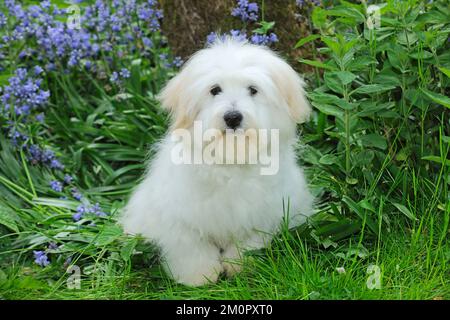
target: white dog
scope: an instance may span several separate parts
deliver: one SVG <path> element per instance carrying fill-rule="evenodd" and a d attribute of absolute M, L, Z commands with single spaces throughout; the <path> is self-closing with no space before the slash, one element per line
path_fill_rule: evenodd
<path fill-rule="evenodd" d="M 144 179 L 134 192 L 119 220 L 126 233 L 139 234 L 160 246 L 166 271 L 178 282 L 194 286 L 217 280 L 220 273 L 225 272 L 229 275 L 239 270 L 239 261 L 244 250 L 262 248 L 268 244 L 281 225 L 284 217 L 283 206 L 289 204 L 290 225 L 299 225 L 312 213 L 313 198 L 308 190 L 302 170 L 297 166 L 294 145 L 297 139 L 296 124 L 303 122 L 308 118 L 311 109 L 304 96 L 303 81 L 287 63 L 267 48 L 226 38 L 195 54 L 161 92 L 159 98 L 163 107 L 171 112 L 173 120 L 169 133 L 162 141 Z M 279 158 L 279 168 L 275 174 L 261 175 L 261 163 L 249 164 L 248 159 L 245 163 L 231 165 L 217 163 L 179 164 L 174 161 L 174 150 L 180 142 L 173 138 L 173 133 L 181 129 L 194 133 L 194 122 L 200 122 L 204 130 L 217 129 L 215 146 L 228 139 L 226 135 L 251 137 L 243 130 L 252 129 L 278 130 L 278 135 L 266 141 L 263 146 L 268 147 L 278 144 L 278 154 L 270 154 Z M 204 140 L 200 143 L 194 141 L 193 147 L 183 142 L 188 151 L 205 148 Z"/>

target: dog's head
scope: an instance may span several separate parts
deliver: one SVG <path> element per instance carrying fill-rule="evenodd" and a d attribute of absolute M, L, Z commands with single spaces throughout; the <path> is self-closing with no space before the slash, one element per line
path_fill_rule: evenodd
<path fill-rule="evenodd" d="M 173 114 L 172 129 L 184 128 L 190 129 L 195 121 L 201 121 L 204 129 L 214 128 L 223 131 L 227 129 L 278 129 L 282 132 L 295 132 L 295 124 L 306 121 L 310 113 L 311 109 L 304 95 L 303 86 L 303 81 L 293 69 L 281 58 L 267 48 L 237 41 L 228 38 L 220 41 L 205 49 L 201 50 L 191 57 L 177 76 L 170 80 L 159 96 L 162 106 Z"/>

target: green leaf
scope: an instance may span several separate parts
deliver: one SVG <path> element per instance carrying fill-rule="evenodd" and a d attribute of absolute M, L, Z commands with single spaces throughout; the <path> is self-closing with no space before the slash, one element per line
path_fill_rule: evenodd
<path fill-rule="evenodd" d="M 113 224 L 111 225 L 106 225 L 101 231 L 98 236 L 96 240 L 96 244 L 99 246 L 104 246 L 114 241 L 119 238 L 122 234 L 122 229 L 118 226 Z"/>
<path fill-rule="evenodd" d="M 299 40 L 294 47 L 296 49 L 301 47 L 307 43 L 308 43 L 317 39 L 321 37 L 322 36 L 315 34 L 313 34 Z"/>
<path fill-rule="evenodd" d="M 308 95 L 314 102 L 326 104 L 332 104 L 342 109 L 348 110 L 352 110 L 357 107 L 357 104 L 353 103 L 349 103 L 343 99 L 333 94 L 324 93 L 320 92 L 315 92 Z"/>
<path fill-rule="evenodd" d="M 423 160 L 435 162 L 441 164 L 445 164 L 446 166 L 450 166 L 450 160 L 448 159 L 444 159 L 444 161 L 441 157 L 437 156 L 425 156 L 421 158 Z"/>
<path fill-rule="evenodd" d="M 347 206 L 359 216 L 361 220 L 366 221 L 366 223 L 371 230 L 373 232 L 378 235 L 380 233 L 376 224 L 364 210 L 364 209 L 360 207 L 357 203 L 350 198 L 346 196 L 343 196 L 342 201 L 347 204 Z"/>
<path fill-rule="evenodd" d="M 325 155 L 324 155 L 319 159 L 319 163 L 326 165 L 329 165 L 334 164 L 338 162 L 338 159 L 335 155 L 331 154 L 327 154 Z"/>
<path fill-rule="evenodd" d="M 419 51 L 409 54 L 409 56 L 415 59 L 428 59 L 433 57 L 433 54 L 431 52 L 424 50 L 420 50 L 422 51 Z"/>
<path fill-rule="evenodd" d="M 439 67 L 438 69 L 443 73 L 449 78 L 450 78 L 450 69 L 443 67 Z"/>
<path fill-rule="evenodd" d="M 329 70 L 337 70 L 337 68 L 326 64 L 320 61 L 304 59 L 301 59 L 297 60 L 301 63 L 302 63 L 316 67 Z"/>
<path fill-rule="evenodd" d="M 407 217 L 412 220 L 417 220 L 415 221 L 419 220 L 412 214 L 410 210 L 403 205 L 398 203 L 393 203 L 394 206 L 402 213 Z"/>
<path fill-rule="evenodd" d="M 325 72 L 324 76 L 324 80 L 327 87 L 331 90 L 337 93 L 342 94 L 343 94 L 343 85 L 341 81 L 335 72 Z"/>
<path fill-rule="evenodd" d="M 354 90 L 350 93 L 350 95 L 357 94 L 365 94 L 378 93 L 391 90 L 395 88 L 396 87 L 391 85 L 373 84 L 366 84 L 368 85 L 363 85 Z"/>
<path fill-rule="evenodd" d="M 120 254 L 121 258 L 125 261 L 129 261 L 132 254 L 138 242 L 138 240 L 137 238 L 133 238 L 128 240 L 127 240 L 121 249 Z"/>
<path fill-rule="evenodd" d="M 362 110 L 356 114 L 360 117 L 369 116 L 370 116 L 376 113 L 384 110 L 388 110 L 395 106 L 395 102 L 389 102 L 385 103 L 373 102 L 369 101 L 371 102 L 364 102 L 360 104 L 360 109 Z"/>
<path fill-rule="evenodd" d="M 319 104 L 314 102 L 310 103 L 316 108 L 326 115 L 329 115 L 337 117 L 343 119 L 343 111 L 339 108 L 333 105 L 325 104 Z"/>
<path fill-rule="evenodd" d="M 263 34 L 267 34 L 267 32 L 273 28 L 275 24 L 275 22 L 273 21 L 269 22 L 265 21 L 262 21 L 258 23 L 260 26 L 260 27 L 253 30 L 254 33 Z"/>
<path fill-rule="evenodd" d="M 354 74 L 348 71 L 339 71 L 335 73 L 341 81 L 343 85 L 346 85 L 352 82 L 358 77 Z"/>
<path fill-rule="evenodd" d="M 0 202 L 0 224 L 16 232 L 19 232 L 19 230 L 15 220 L 16 216 L 13 210 L 9 207 Z"/>
<path fill-rule="evenodd" d="M 378 148 L 384 150 L 387 148 L 387 143 L 385 137 L 375 133 L 371 134 L 369 134 L 361 136 L 360 139 L 363 146 L 368 147 L 373 147 Z"/>
<path fill-rule="evenodd" d="M 450 98 L 441 94 L 429 91 L 429 90 L 421 88 L 422 92 L 429 98 L 435 102 L 439 104 L 448 108 L 450 108 Z"/>

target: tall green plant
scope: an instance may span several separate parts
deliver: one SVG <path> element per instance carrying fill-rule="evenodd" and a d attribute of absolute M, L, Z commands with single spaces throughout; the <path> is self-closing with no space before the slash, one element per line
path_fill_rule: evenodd
<path fill-rule="evenodd" d="M 320 208 L 322 220 L 315 231 L 318 239 L 328 239 L 337 240 L 364 228 L 377 235 L 389 229 L 390 214 L 404 214 L 413 225 L 419 216 L 438 210 L 449 210 L 448 201 L 449 104 L 450 32 L 450 8 L 443 2 L 425 3 L 417 1 L 391 1 L 379 6 L 379 20 L 375 17 L 369 25 L 366 3 L 354 4 L 344 1 L 331 9 L 315 8 L 312 15 L 313 25 L 320 35 L 313 35 L 299 41 L 300 46 L 309 41 L 315 41 L 324 60 L 299 60 L 321 70 L 323 75 L 320 86 L 309 92 L 309 98 L 318 115 L 326 115 L 326 126 L 310 126 L 306 139 L 310 146 L 303 152 L 303 160 L 313 166 L 313 182 L 321 191 L 323 202 Z M 415 171 L 423 181 L 432 182 L 438 185 L 438 190 L 430 196 L 431 206 L 419 205 L 417 191 L 412 186 Z M 421 202 L 428 198 L 422 195 Z"/>

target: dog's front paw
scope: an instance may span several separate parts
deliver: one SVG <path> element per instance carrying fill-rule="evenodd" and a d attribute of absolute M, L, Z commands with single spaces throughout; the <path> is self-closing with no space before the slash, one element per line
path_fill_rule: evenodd
<path fill-rule="evenodd" d="M 209 283 L 215 283 L 218 279 L 221 272 L 223 272 L 223 268 L 219 261 L 218 263 L 212 264 L 200 265 L 199 263 L 195 268 L 193 265 L 187 266 L 180 271 L 182 272 L 174 273 L 172 270 L 172 275 L 175 280 L 179 283 L 190 286 L 200 286 L 205 285 Z"/>
<path fill-rule="evenodd" d="M 230 277 L 237 273 L 241 272 L 242 271 L 242 267 L 241 254 L 237 247 L 233 245 L 232 245 L 225 250 L 222 255 L 222 265 L 227 276 Z"/>
<path fill-rule="evenodd" d="M 171 250 L 164 256 L 166 272 L 171 275 L 176 282 L 191 286 L 199 286 L 216 282 L 221 272 L 223 272 L 223 267 L 220 261 L 219 251 L 203 247 L 204 251 L 197 247 L 193 250 L 190 248 L 184 248 L 184 250 L 180 247 L 176 250 Z"/>

